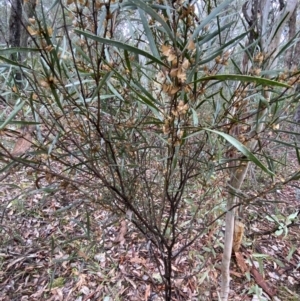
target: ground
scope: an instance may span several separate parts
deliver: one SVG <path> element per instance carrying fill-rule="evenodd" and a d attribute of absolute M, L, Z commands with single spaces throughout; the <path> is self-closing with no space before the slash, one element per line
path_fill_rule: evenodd
<path fill-rule="evenodd" d="M 137 300 L 153 301 L 162 300 L 163 287 L 162 280 L 153 255 L 150 242 L 144 239 L 129 221 L 108 211 L 104 211 L 100 206 L 81 199 L 76 199 L 76 193 L 71 193 L 63 189 L 58 192 L 46 192 L 36 187 L 33 173 L 28 168 L 17 170 L 2 181 L 0 188 L 0 229 L 1 233 L 0 252 L 0 301 L 39 300 L 72 300 L 76 301 L 101 300 L 105 301 L 124 300 L 132 301 Z M 241 249 L 233 255 L 231 267 L 231 285 L 230 300 L 271 300 L 267 293 L 275 295 L 273 300 L 291 301 L 300 299 L 300 228 L 299 223 L 300 193 L 296 181 L 265 197 L 271 202 L 263 205 L 258 202 L 243 209 L 246 214 L 242 214 L 245 230 Z M 220 281 L 220 269 L 224 228 L 217 226 L 199 239 L 185 252 L 174 261 L 173 268 L 176 289 L 173 300 L 218 300 L 217 291 Z M 272 219 L 275 215 L 280 222 L 293 213 L 295 218 L 293 223 L 281 233 L 275 231 L 278 226 Z M 256 175 L 245 186 L 245 193 L 253 194 L 253 185 L 263 184 L 263 179 Z M 298 161 L 292 149 L 288 154 L 287 161 L 297 171 Z"/>

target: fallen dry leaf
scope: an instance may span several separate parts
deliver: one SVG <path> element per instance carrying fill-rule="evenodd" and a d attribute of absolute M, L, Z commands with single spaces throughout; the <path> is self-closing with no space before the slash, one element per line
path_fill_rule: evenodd
<path fill-rule="evenodd" d="M 150 296 L 151 289 L 150 285 L 147 285 L 146 288 L 145 293 L 144 300 L 147 301 Z"/>
<path fill-rule="evenodd" d="M 142 264 L 146 264 L 146 260 L 144 258 L 138 257 L 134 257 L 130 259 L 130 262 L 133 263 Z"/>
<path fill-rule="evenodd" d="M 243 254 L 239 252 L 235 252 L 236 261 L 238 266 L 243 274 L 245 274 L 249 269 L 248 265 L 246 263 L 244 257 L 243 259 Z"/>
<path fill-rule="evenodd" d="M 238 252 L 240 248 L 244 232 L 244 224 L 239 221 L 235 221 L 234 230 L 233 248 L 234 252 Z"/>
<path fill-rule="evenodd" d="M 125 240 L 125 236 L 127 232 L 127 224 L 125 220 L 124 220 L 122 221 L 121 222 L 121 227 L 117 237 L 116 238 L 114 242 L 118 243 L 118 242 L 122 245 L 124 244 Z"/>
<path fill-rule="evenodd" d="M 15 156 L 19 156 L 23 154 L 31 147 L 32 143 L 32 137 L 31 133 L 27 132 L 23 137 L 19 137 L 16 143 L 12 152 L 12 155 Z"/>
<path fill-rule="evenodd" d="M 276 290 L 272 289 L 263 278 L 262 276 L 255 267 L 256 266 L 252 266 L 251 270 L 251 274 L 252 274 L 257 284 L 271 297 L 275 296 L 276 292 Z"/>

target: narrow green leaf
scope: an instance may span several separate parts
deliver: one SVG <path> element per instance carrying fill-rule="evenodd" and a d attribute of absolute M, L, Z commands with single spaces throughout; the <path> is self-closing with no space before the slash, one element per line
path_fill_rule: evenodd
<path fill-rule="evenodd" d="M 94 99 L 100 90 L 103 86 L 110 78 L 112 74 L 112 72 L 107 72 L 102 79 L 98 85 L 95 89 L 91 98 L 92 99 Z M 100 99 L 104 99 L 101 97 L 104 95 L 101 95 Z M 111 97 L 110 95 L 109 97 Z"/>
<path fill-rule="evenodd" d="M 54 147 L 57 143 L 58 140 L 60 136 L 60 133 L 56 134 L 56 135 L 53 140 L 48 150 L 48 155 L 49 155 L 51 154 Z"/>
<path fill-rule="evenodd" d="M 129 55 L 127 50 L 124 50 L 125 64 L 126 62 L 127 69 L 128 69 L 130 73 L 132 73 L 132 69 L 130 60 Z"/>
<path fill-rule="evenodd" d="M 157 115 L 160 110 L 154 105 L 152 101 L 151 101 L 147 98 L 135 90 L 133 90 L 139 98 L 136 100 L 147 105 L 148 106 L 152 109 L 154 109 Z"/>
<path fill-rule="evenodd" d="M 224 138 L 233 146 L 249 159 L 249 160 L 255 164 L 268 174 L 273 176 L 275 174 L 267 168 L 250 150 L 237 140 L 233 137 L 225 133 L 214 130 L 208 129 L 207 128 L 203 130 L 207 131 L 212 132 Z"/>
<path fill-rule="evenodd" d="M 152 53 L 156 58 L 160 59 L 160 56 L 156 46 L 155 40 L 154 39 L 150 28 L 146 17 L 143 10 L 140 9 L 138 10 L 140 15 L 143 26 L 145 31 L 145 35 L 146 35 L 148 40 L 150 49 L 151 49 Z"/>
<path fill-rule="evenodd" d="M 298 38 L 298 34 L 299 36 L 300 31 L 298 31 L 293 38 L 284 45 L 278 52 L 274 58 L 274 60 L 287 50 L 287 49 L 291 47 L 299 41 Z"/>
<path fill-rule="evenodd" d="M 264 78 L 252 76 L 235 74 L 218 74 L 220 75 L 215 75 L 211 76 L 203 77 L 197 80 L 197 82 L 212 80 L 218 80 L 223 81 L 228 80 L 246 82 L 253 82 L 257 84 L 268 86 L 276 86 L 280 87 L 291 88 L 291 86 L 287 85 L 287 84 L 272 80 Z"/>
<path fill-rule="evenodd" d="M 152 60 L 152 61 L 164 66 L 168 67 L 168 66 L 158 59 L 149 53 L 147 52 L 132 46 L 128 45 L 124 43 L 100 37 L 90 33 L 80 30 L 75 29 L 74 31 L 79 34 L 81 34 L 89 38 L 98 42 L 116 47 L 122 49 L 127 50 L 136 54 L 138 54 L 148 58 Z"/>
<path fill-rule="evenodd" d="M 8 122 L 8 124 L 23 125 L 37 125 L 41 124 L 39 122 L 29 121 L 16 120 L 12 120 Z M 0 123 L 5 122 L 5 120 L 0 120 Z"/>
<path fill-rule="evenodd" d="M 134 88 L 139 89 L 154 103 L 160 105 L 160 103 L 153 97 L 151 93 L 148 92 L 150 91 L 146 91 L 148 90 L 144 88 L 143 85 L 142 86 L 139 82 L 135 81 L 132 83 L 134 86 Z"/>
<path fill-rule="evenodd" d="M 242 72 L 237 63 L 231 58 L 230 59 L 236 69 L 236 72 L 237 70 L 239 74 L 242 74 Z"/>
<path fill-rule="evenodd" d="M 158 108 L 153 102 L 146 97 L 142 95 L 142 94 L 137 91 L 136 85 L 132 82 L 128 82 L 117 70 L 113 69 L 113 70 L 118 78 L 119 77 L 122 80 L 130 87 L 131 91 L 135 93 L 139 98 L 137 99 L 136 100 L 144 104 L 145 104 L 150 107 L 153 112 L 157 115 L 160 110 Z"/>
<path fill-rule="evenodd" d="M 170 38 L 175 42 L 176 39 L 175 38 L 173 33 L 168 25 L 159 14 L 143 1 L 139 0 L 129 0 L 128 2 L 123 4 L 122 6 L 124 7 L 132 4 L 136 6 L 144 11 L 148 14 L 154 19 L 161 24 L 163 28 Z"/>
<path fill-rule="evenodd" d="M 257 97 L 259 100 L 259 106 L 260 108 L 264 107 L 268 108 L 270 105 L 267 99 L 260 94 L 259 93 Z"/>
<path fill-rule="evenodd" d="M 292 245 L 290 251 L 289 249 L 289 253 L 287 257 L 286 258 L 286 259 L 289 263 L 290 261 L 291 260 L 294 253 L 297 249 L 298 248 L 294 245 Z M 297 214 L 299 213 L 297 212 L 296 212 Z"/>
<path fill-rule="evenodd" d="M 90 239 L 90 231 L 91 233 L 90 229 L 91 225 L 90 218 L 90 214 L 88 210 L 86 210 L 86 219 L 87 217 L 86 224 L 86 230 L 87 238 Z"/>
<path fill-rule="evenodd" d="M 119 99 L 123 101 L 124 101 L 123 97 L 121 95 L 113 86 L 110 82 L 107 82 L 107 85 L 111 92 Z"/>
<path fill-rule="evenodd" d="M 295 148 L 295 149 L 297 157 L 298 162 L 300 165 L 300 153 L 298 148 L 296 147 Z M 295 145 L 296 146 L 296 142 Z"/>
<path fill-rule="evenodd" d="M 231 40 L 224 44 L 220 47 L 211 55 L 211 53 L 207 58 L 207 56 L 200 61 L 201 65 L 211 61 L 212 60 L 219 55 L 221 55 L 224 50 L 229 46 L 234 47 L 237 43 L 238 45 L 239 40 L 240 40 L 245 37 L 248 33 L 246 32 L 247 33 L 243 33 L 237 37 Z"/>
<path fill-rule="evenodd" d="M 248 34 L 244 33 L 243 34 L 233 39 L 225 44 L 224 44 L 214 52 L 213 51 L 212 55 L 210 51 L 205 51 L 210 55 L 203 58 L 199 61 L 199 65 L 202 65 L 212 61 L 215 58 L 220 55 L 222 55 L 223 51 L 230 45 L 232 47 L 234 47 L 237 43 L 238 45 L 238 41 Z"/>
<path fill-rule="evenodd" d="M 215 31 L 200 38 L 200 40 L 198 44 L 198 46 L 200 46 L 207 42 L 208 41 L 210 41 L 221 32 L 227 28 L 232 27 L 230 26 L 236 22 L 231 22 L 229 23 Z"/>
<path fill-rule="evenodd" d="M 3 61 L 9 64 L 9 66 L 15 66 L 21 68 L 30 69 L 29 67 L 21 64 L 12 60 L 6 58 L 2 56 L 0 56 L 0 62 Z M 7 67 L 3 64 L 0 64 L 1 68 L 3 66 Z"/>
<path fill-rule="evenodd" d="M 205 19 L 201 21 L 200 25 L 195 29 L 193 34 L 191 38 L 190 37 L 190 41 L 193 41 L 198 35 L 201 30 L 214 18 L 228 5 L 233 1 L 230 0 L 226 0 L 216 7 Z M 188 42 L 185 48 L 189 45 L 189 42 Z"/>
<path fill-rule="evenodd" d="M 287 130 L 283 130 L 279 129 L 274 132 L 279 133 L 284 133 L 292 135 L 297 135 L 295 136 L 300 135 L 300 132 L 296 132 Z"/>
<path fill-rule="evenodd" d="M 300 179 L 300 172 L 297 172 L 293 174 L 288 180 L 290 181 L 295 180 L 293 181 L 298 180 Z"/>
<path fill-rule="evenodd" d="M 0 54 L 3 55 L 9 55 L 22 52 L 40 52 L 40 49 L 34 48 L 21 48 L 14 47 L 10 48 L 0 49 Z"/>
<path fill-rule="evenodd" d="M 280 144 L 285 146 L 290 147 L 297 149 L 299 149 L 300 147 L 299 147 L 293 143 L 288 143 L 281 140 L 275 139 L 265 138 L 265 140 L 266 140 Z"/>
<path fill-rule="evenodd" d="M 13 167 L 17 165 L 18 164 L 14 161 L 10 161 L 10 162 L 0 169 L 0 174 L 1 174 L 8 171 Z M 3 163 L 3 159 L 1 162 Z"/>
<path fill-rule="evenodd" d="M 82 48 L 75 45 L 74 49 L 75 47 L 74 51 L 75 53 L 75 51 L 83 57 L 83 59 L 84 59 L 90 64 L 91 64 L 91 60 L 90 58 L 85 51 L 84 52 Z"/>
<path fill-rule="evenodd" d="M 270 42 L 274 39 L 277 34 L 277 33 L 280 29 L 283 24 L 290 13 L 291 12 L 286 12 L 286 14 L 282 16 L 281 20 L 279 21 L 278 25 L 275 30 L 274 33 L 269 42 Z"/>
<path fill-rule="evenodd" d="M 18 113 L 23 107 L 25 105 L 26 101 L 22 101 L 19 105 L 18 104 L 10 114 L 6 120 L 0 125 L 0 130 L 2 130 L 7 124 L 11 122 L 11 121 Z"/>
<path fill-rule="evenodd" d="M 61 109 L 61 110 L 64 114 L 64 111 L 61 103 L 60 100 L 59 96 L 56 89 L 53 85 L 50 85 L 51 91 L 51 93 L 54 97 L 55 101 L 60 109 Z"/>

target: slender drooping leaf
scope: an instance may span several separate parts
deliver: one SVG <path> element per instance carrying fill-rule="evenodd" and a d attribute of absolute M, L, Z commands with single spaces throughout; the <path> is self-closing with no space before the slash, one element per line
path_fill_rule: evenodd
<path fill-rule="evenodd" d="M 224 138 L 233 146 L 238 150 L 252 162 L 262 169 L 264 171 L 270 175 L 274 176 L 274 173 L 267 168 L 249 149 L 240 142 L 233 137 L 225 133 L 219 131 L 208 129 L 203 129 L 206 131 L 212 132 Z"/>
<path fill-rule="evenodd" d="M 283 53 L 289 48 L 291 47 L 298 42 L 299 42 L 299 39 L 298 39 L 300 31 L 298 31 L 293 38 L 284 45 L 278 52 L 274 58 L 275 59 L 281 55 Z"/>
<path fill-rule="evenodd" d="M 26 101 L 22 101 L 21 103 L 20 101 L 20 105 L 19 103 L 10 114 L 6 120 L 0 125 L 0 130 L 1 130 L 8 124 L 12 121 L 12 120 L 18 113 L 23 107 L 25 105 Z"/>
<path fill-rule="evenodd" d="M 37 125 L 41 124 L 39 122 L 29 121 L 16 120 L 12 120 L 7 123 L 8 124 L 23 125 Z M 0 120 L 0 124 L 4 122 L 6 122 L 6 120 Z"/>
<path fill-rule="evenodd" d="M 40 49 L 34 48 L 21 48 L 14 47 L 10 48 L 0 49 L 0 54 L 3 55 L 10 55 L 12 54 L 24 52 L 24 53 L 31 52 L 29 53 L 34 52 L 40 52 Z"/>
<path fill-rule="evenodd" d="M 198 46 L 200 46 L 204 44 L 208 41 L 210 41 L 221 32 L 228 28 L 229 28 L 236 22 L 231 22 L 221 27 L 217 30 L 216 30 L 213 32 L 208 34 L 203 37 L 201 37 L 198 43 Z"/>
<path fill-rule="evenodd" d="M 167 65 L 157 58 L 149 53 L 133 46 L 128 45 L 124 43 L 112 40 L 106 38 L 102 38 L 98 36 L 81 30 L 75 29 L 74 31 L 79 34 L 86 36 L 86 37 L 101 43 L 114 46 L 115 47 L 129 51 L 136 54 L 141 55 L 148 58 L 152 60 L 152 61 L 164 66 L 168 66 Z"/>
<path fill-rule="evenodd" d="M 228 80 L 246 82 L 251 82 L 262 85 L 267 86 L 276 86 L 280 87 L 291 88 L 288 84 L 260 77 L 244 75 L 234 74 L 221 74 L 217 75 L 203 77 L 198 79 L 197 82 L 213 80 L 217 80 L 222 81 Z"/>
<path fill-rule="evenodd" d="M 27 66 L 23 65 L 19 63 L 9 59 L 2 56 L 0 56 L 0 63 L 0 67 L 15 66 L 19 68 L 31 69 Z M 1 61 L 3 61 L 7 63 L 8 64 L 3 64 Z"/>
<path fill-rule="evenodd" d="M 175 38 L 173 33 L 170 27 L 169 26 L 160 15 L 142 0 L 131 0 L 121 5 L 124 7 L 132 4 L 136 6 L 144 11 L 148 14 L 154 19 L 161 24 L 163 28 L 170 38 L 175 42 Z"/>
<path fill-rule="evenodd" d="M 203 20 L 201 22 L 197 28 L 195 29 L 193 34 L 191 38 L 190 37 L 190 41 L 193 41 L 198 35 L 201 30 L 214 18 L 228 5 L 233 1 L 230 0 L 226 0 L 219 5 Z M 189 43 L 187 43 L 186 47 L 187 47 Z"/>
<path fill-rule="evenodd" d="M 160 110 L 152 100 L 154 100 L 152 96 L 150 100 L 148 97 L 146 97 L 141 93 L 137 90 L 137 86 L 136 84 L 132 82 L 128 82 L 120 73 L 115 70 L 114 70 L 117 76 L 118 77 L 126 83 L 132 90 L 132 92 L 137 93 L 135 94 L 139 97 L 136 100 L 146 105 L 152 109 L 153 111 L 153 108 L 156 115 L 157 115 Z"/>
<path fill-rule="evenodd" d="M 156 45 L 155 41 L 150 28 L 146 17 L 143 10 L 141 9 L 139 9 L 139 12 L 141 19 L 145 32 L 145 34 L 148 40 L 150 49 L 151 49 L 152 53 L 156 58 L 160 59 L 160 56 L 157 48 Z"/>

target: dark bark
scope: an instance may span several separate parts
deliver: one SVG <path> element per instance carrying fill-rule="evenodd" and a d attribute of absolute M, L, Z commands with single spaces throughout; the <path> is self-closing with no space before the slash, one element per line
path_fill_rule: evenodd
<path fill-rule="evenodd" d="M 29 19 L 33 17 L 36 4 L 36 0 L 28 0 L 23 3 L 23 0 L 11 0 L 11 11 L 9 21 L 9 36 L 8 41 L 10 47 L 28 47 L 27 43 L 29 35 L 27 29 L 30 24 Z M 21 63 L 25 58 L 21 53 L 16 53 L 11 55 L 11 60 Z M 15 74 L 15 79 L 17 84 L 19 85 L 22 79 L 22 73 L 18 70 Z"/>
<path fill-rule="evenodd" d="M 288 49 L 285 56 L 285 66 L 288 70 L 291 69 L 296 61 L 295 58 L 296 52 L 295 54 L 296 46 L 293 46 Z M 288 27 L 289 27 L 289 35 L 288 37 L 289 41 L 293 39 L 295 37 L 296 31 L 296 27 L 297 9 L 297 5 L 295 10 L 291 16 Z M 299 41 L 297 44 L 299 49 Z M 297 59 L 298 61 L 299 59 L 299 55 Z M 300 54 L 299 51 L 298 54 Z"/>
<path fill-rule="evenodd" d="M 23 7 L 23 13 L 21 31 L 21 35 L 20 46 L 22 47 L 26 47 L 28 46 L 28 42 L 29 34 L 27 28 L 31 23 L 30 24 L 29 19 L 34 17 L 35 14 L 36 0 L 28 0 L 24 2 Z"/>
<path fill-rule="evenodd" d="M 259 4 L 258 0 L 252 0 L 254 1 L 249 1 L 245 2 L 242 8 L 243 15 L 247 22 L 249 26 L 250 32 L 248 37 L 248 41 L 246 45 L 247 46 L 253 44 L 259 37 L 261 32 L 261 28 L 259 22 L 258 23 L 260 12 Z M 253 45 L 253 46 L 249 48 L 249 52 L 244 54 L 243 61 L 242 66 L 243 64 L 243 69 L 242 69 L 245 73 L 249 71 L 248 69 L 249 55 L 252 57 L 255 51 L 255 45 Z"/>
<path fill-rule="evenodd" d="M 293 55 L 291 59 L 292 63 L 291 67 L 299 67 L 300 49 L 300 41 L 299 41 L 294 45 L 293 54 Z M 294 19 L 295 25 L 295 35 L 296 33 L 296 25 L 298 10 L 299 5 L 297 4 L 294 14 L 295 16 L 294 15 L 295 21 Z M 299 37 L 299 32 L 298 34 L 298 39 Z"/>
<path fill-rule="evenodd" d="M 20 46 L 21 34 L 21 30 L 22 10 L 22 0 L 11 0 L 11 12 L 9 20 L 9 43 L 10 47 L 18 47 Z M 12 58 L 13 60 L 18 61 L 19 59 L 18 55 L 13 55 Z"/>
<path fill-rule="evenodd" d="M 285 4 L 283 0 L 279 0 L 280 8 L 280 12 L 285 6 Z"/>
<path fill-rule="evenodd" d="M 9 21 L 9 46 L 12 47 L 20 47 L 21 36 L 22 14 L 22 0 L 11 0 L 11 11 Z M 17 70 L 15 74 L 15 79 L 17 84 L 19 85 L 22 79 L 22 76 L 21 71 Z M 21 58 L 20 54 L 19 53 L 15 53 L 10 56 L 13 61 L 20 62 Z"/>

